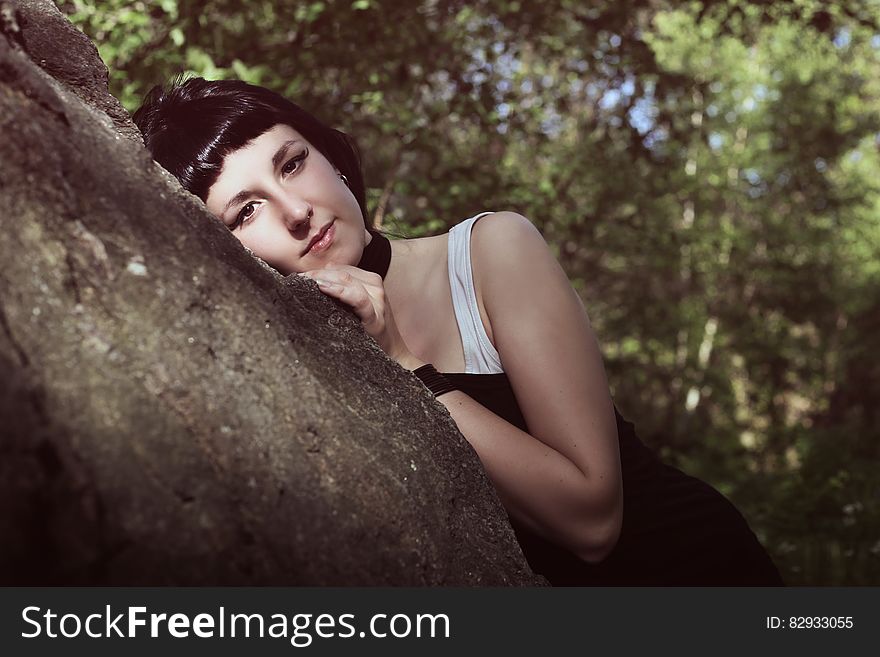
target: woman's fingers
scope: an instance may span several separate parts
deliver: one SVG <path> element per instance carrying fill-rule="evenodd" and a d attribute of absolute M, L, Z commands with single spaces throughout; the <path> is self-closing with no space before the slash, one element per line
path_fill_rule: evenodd
<path fill-rule="evenodd" d="M 338 299 L 352 308 L 362 322 L 369 328 L 374 324 L 379 314 L 375 304 L 377 300 L 360 280 L 356 279 L 346 272 L 332 272 L 320 270 L 313 275 L 308 277 L 315 281 L 321 290 L 328 295 Z"/>
<path fill-rule="evenodd" d="M 330 280 L 332 275 L 333 280 L 340 280 L 335 278 L 336 275 L 340 275 L 343 282 L 349 278 L 358 280 L 371 287 L 383 287 L 383 283 L 382 278 L 378 274 L 351 266 L 345 265 L 336 265 L 330 264 L 321 269 L 307 271 L 302 274 L 307 277 L 315 279 L 324 278 Z M 322 274 L 327 274 L 331 276 L 322 276 Z"/>
<path fill-rule="evenodd" d="M 349 266 L 337 266 L 331 265 L 321 269 L 304 272 L 302 275 L 315 281 L 321 291 L 351 307 L 362 323 L 366 331 L 377 343 L 384 352 L 402 364 L 409 362 L 414 358 L 397 329 L 390 306 L 386 302 L 384 282 L 378 274 Z"/>
<path fill-rule="evenodd" d="M 345 287 L 352 286 L 356 287 L 359 285 L 365 288 L 372 298 L 380 304 L 384 304 L 385 300 L 384 286 L 381 277 L 373 273 L 353 267 L 327 267 L 322 269 L 305 272 L 301 275 L 317 282 L 322 281 L 327 285 L 336 284 Z"/>

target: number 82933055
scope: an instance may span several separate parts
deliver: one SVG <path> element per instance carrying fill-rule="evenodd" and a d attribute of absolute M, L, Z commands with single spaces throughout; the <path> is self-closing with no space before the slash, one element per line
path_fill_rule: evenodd
<path fill-rule="evenodd" d="M 786 618 L 781 618 L 777 616 L 766 616 L 766 629 L 852 629 L 854 626 L 853 616 L 793 616 Z"/>

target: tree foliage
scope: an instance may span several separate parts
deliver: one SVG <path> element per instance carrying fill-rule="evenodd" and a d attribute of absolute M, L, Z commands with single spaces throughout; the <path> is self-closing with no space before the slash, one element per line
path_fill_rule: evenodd
<path fill-rule="evenodd" d="M 617 405 L 638 423 L 643 439 L 667 459 L 712 482 L 739 504 L 792 583 L 880 583 L 880 409 L 880 9 L 874 0 L 844 2 L 732 0 L 677 2 L 640 0 L 582 2 L 329 0 L 310 2 L 160 0 L 156 2 L 66 0 L 59 5 L 94 39 L 111 71 L 111 90 L 132 110 L 149 87 L 184 71 L 215 78 L 237 77 L 274 88 L 357 137 L 363 150 L 372 205 L 378 221 L 391 230 L 413 236 L 436 232 L 483 209 L 511 209 L 524 213 L 542 229 L 581 294 L 600 335 Z"/>

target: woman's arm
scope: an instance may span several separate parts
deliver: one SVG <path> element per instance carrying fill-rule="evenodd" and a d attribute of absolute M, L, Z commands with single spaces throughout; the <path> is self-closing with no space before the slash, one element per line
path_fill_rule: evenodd
<path fill-rule="evenodd" d="M 501 212 L 481 218 L 473 228 L 471 248 L 475 283 L 484 302 L 495 345 L 531 433 L 525 433 L 457 390 L 437 398 L 448 408 L 460 430 L 476 450 L 509 513 L 537 533 L 565 547 L 589 562 L 600 561 L 613 549 L 620 531 L 622 515 L 622 485 L 615 416 L 598 345 L 583 306 L 537 229 L 527 219 L 515 213 Z"/>
<path fill-rule="evenodd" d="M 462 434 L 475 449 L 509 513 L 525 526 L 590 562 L 600 561 L 613 549 L 620 531 L 622 512 L 622 489 L 615 417 L 598 347 L 583 306 L 540 234 L 524 216 L 503 212 L 482 217 L 473 229 L 471 247 L 475 284 L 487 311 L 491 335 L 531 433 L 525 433 L 458 390 L 437 398 L 447 407 Z M 323 291 L 350 305 L 383 349 L 403 366 L 413 370 L 424 363 L 411 354 L 397 331 L 390 306 L 386 304 L 380 276 L 351 267 L 331 267 L 304 274 L 316 280 Z"/>

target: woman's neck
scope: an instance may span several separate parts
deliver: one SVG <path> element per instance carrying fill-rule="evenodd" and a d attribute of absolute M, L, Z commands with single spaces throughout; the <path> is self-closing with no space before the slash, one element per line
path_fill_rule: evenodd
<path fill-rule="evenodd" d="M 446 249 L 447 235 L 443 234 L 431 237 L 395 240 L 391 240 L 391 263 L 385 279 L 385 288 L 393 305 L 397 301 L 407 303 L 422 289 L 440 273 L 445 276 Z M 438 271 L 442 264 L 443 272 Z"/>

